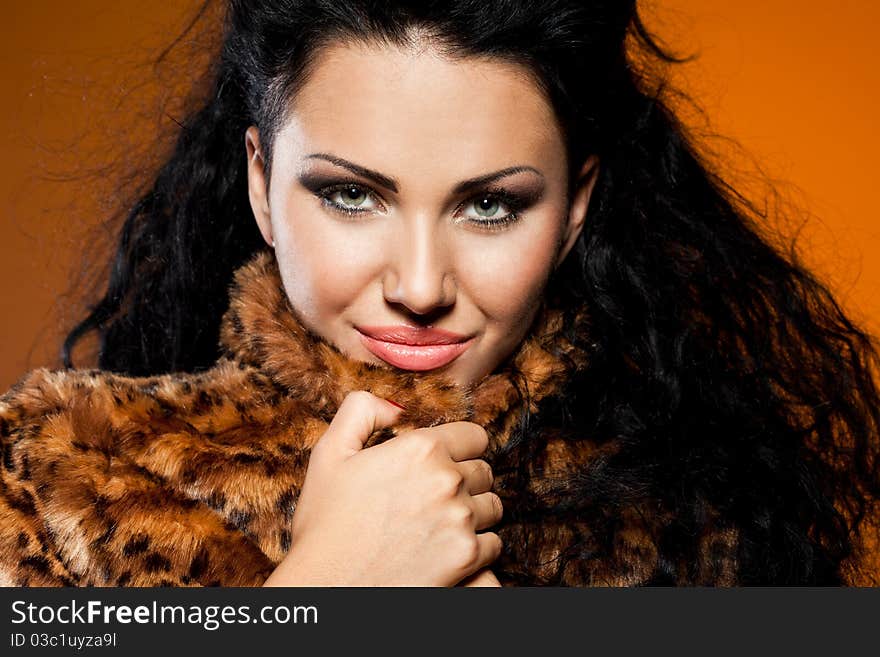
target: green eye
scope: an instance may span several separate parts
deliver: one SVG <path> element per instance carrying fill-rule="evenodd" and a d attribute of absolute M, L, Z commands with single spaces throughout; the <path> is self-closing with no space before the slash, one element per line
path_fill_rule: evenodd
<path fill-rule="evenodd" d="M 473 207 L 473 213 L 462 215 L 459 221 L 468 223 L 481 229 L 490 230 L 500 230 L 509 226 L 518 220 L 520 211 L 526 207 L 527 203 L 502 190 L 491 190 L 472 197 L 465 209 Z"/>
<path fill-rule="evenodd" d="M 476 210 L 478 215 L 491 218 L 498 210 L 500 206 L 499 202 L 491 196 L 482 196 L 473 204 Z"/>
<path fill-rule="evenodd" d="M 339 190 L 340 195 L 345 205 L 359 206 L 364 203 L 368 196 L 359 188 L 355 186 L 350 186 Z"/>
<path fill-rule="evenodd" d="M 375 210 L 375 206 L 368 205 L 370 200 L 375 198 L 373 193 L 363 186 L 349 183 L 329 186 L 320 189 L 316 195 L 326 207 L 343 214 L 351 216 L 363 214 Z"/>

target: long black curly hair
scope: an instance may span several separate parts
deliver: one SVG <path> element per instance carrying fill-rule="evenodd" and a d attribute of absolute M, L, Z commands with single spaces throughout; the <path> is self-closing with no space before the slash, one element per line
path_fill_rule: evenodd
<path fill-rule="evenodd" d="M 825 286 L 790 254 L 766 237 L 765 216 L 718 175 L 670 107 L 668 92 L 649 64 L 679 61 L 645 30 L 634 0 L 422 0 L 375 2 L 368 0 L 228 0 L 221 51 L 211 71 L 208 97 L 184 119 L 173 151 L 124 219 L 105 294 L 67 337 L 62 351 L 65 367 L 72 367 L 71 350 L 87 333 L 99 336 L 98 367 L 131 375 L 204 370 L 217 360 L 219 327 L 233 271 L 264 246 L 248 203 L 243 135 L 249 125 L 257 125 L 270 164 L 272 140 L 289 99 L 303 83 L 320 48 L 347 38 L 406 45 L 414 27 L 428 32 L 449 57 L 494 56 L 530 67 L 551 99 L 566 139 L 571 176 L 588 154 L 598 154 L 601 165 L 583 234 L 547 289 L 570 309 L 589 308 L 590 333 L 570 336 L 592 355 L 589 369 L 570 383 L 569 393 L 523 421 L 511 468 L 520 468 L 539 444 L 542 424 L 566 425 L 571 440 L 615 441 L 619 448 L 585 474 L 566 483 L 558 508 L 536 508 L 524 497 L 510 508 L 513 514 L 575 515 L 593 526 L 592 546 L 568 558 L 603 559 L 614 549 L 615 515 L 639 499 L 657 501 L 671 518 L 653 537 L 659 554 L 651 583 L 714 583 L 694 568 L 705 523 L 737 530 L 736 579 L 741 584 L 835 584 L 868 578 L 852 570 L 858 556 L 857 528 L 880 496 L 878 352 L 874 339 L 846 316 Z"/>

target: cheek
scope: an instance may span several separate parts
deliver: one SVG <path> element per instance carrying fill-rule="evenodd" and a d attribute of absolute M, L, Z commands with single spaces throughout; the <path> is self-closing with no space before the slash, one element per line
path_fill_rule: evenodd
<path fill-rule="evenodd" d="M 540 221 L 533 221 L 531 226 L 521 226 L 522 230 L 513 230 L 508 235 L 488 236 L 479 241 L 472 238 L 460 247 L 458 263 L 461 283 L 470 293 L 489 321 L 504 327 L 520 325 L 536 308 L 555 260 L 559 230 L 556 219 L 548 219 Z"/>
<path fill-rule="evenodd" d="M 299 311 L 303 318 L 314 326 L 329 322 L 351 305 L 361 292 L 375 277 L 379 264 L 376 258 L 379 249 L 368 246 L 375 238 L 370 231 L 333 220 L 319 209 L 309 209 L 301 202 L 296 212 L 279 213 L 277 218 L 273 215 L 277 257 L 285 288 L 293 306 Z"/>

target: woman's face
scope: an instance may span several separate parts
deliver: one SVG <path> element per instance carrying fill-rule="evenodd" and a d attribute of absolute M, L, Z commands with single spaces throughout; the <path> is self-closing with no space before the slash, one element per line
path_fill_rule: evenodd
<path fill-rule="evenodd" d="M 463 386 L 477 381 L 501 363 L 525 337 L 552 269 L 565 257 L 581 229 L 596 171 L 595 158 L 586 161 L 569 204 L 565 147 L 551 106 L 523 68 L 512 64 L 473 58 L 453 63 L 430 50 L 406 51 L 384 46 L 367 47 L 354 44 L 324 49 L 306 83 L 295 96 L 275 139 L 268 194 L 258 131 L 251 127 L 246 136 L 251 204 L 264 239 L 274 246 L 286 292 L 302 323 L 355 359 L 413 371 L 441 370 Z"/>

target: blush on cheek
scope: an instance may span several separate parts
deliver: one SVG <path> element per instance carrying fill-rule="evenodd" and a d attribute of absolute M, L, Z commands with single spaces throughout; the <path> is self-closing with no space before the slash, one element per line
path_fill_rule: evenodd
<path fill-rule="evenodd" d="M 303 315 L 321 321 L 329 315 L 346 306 L 349 295 L 343 269 L 339 267 L 328 267 L 324 264 L 312 261 L 304 254 L 289 254 L 279 255 L 279 264 L 286 290 L 293 306 Z"/>
<path fill-rule="evenodd" d="M 555 236 L 538 235 L 528 243 L 524 240 L 510 241 L 506 246 L 499 243 L 498 248 L 484 249 L 478 253 L 474 253 L 468 267 L 462 275 L 462 279 L 472 291 L 478 306 L 493 320 L 513 326 L 518 325 L 530 317 L 538 304 L 554 262 L 555 250 Z"/>
<path fill-rule="evenodd" d="M 381 266 L 382 250 L 387 243 L 377 231 L 351 225 L 329 217 L 320 208 L 306 212 L 300 211 L 280 220 L 282 236 L 276 252 L 285 285 L 292 304 L 305 317 L 310 317 L 315 324 L 327 324 L 351 306 L 375 278 Z"/>

